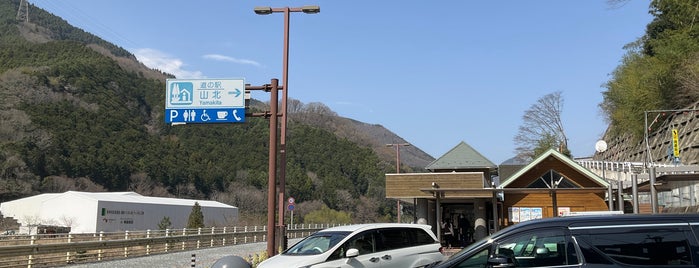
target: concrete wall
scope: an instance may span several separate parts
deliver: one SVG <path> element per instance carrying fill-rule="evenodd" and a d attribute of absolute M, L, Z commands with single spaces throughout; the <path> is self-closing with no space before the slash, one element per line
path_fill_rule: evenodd
<path fill-rule="evenodd" d="M 193 206 L 183 205 L 153 204 L 145 204 L 118 202 L 108 202 L 104 201 L 99 203 L 99 209 L 95 212 L 98 217 L 96 231 L 103 231 L 144 230 L 153 230 L 158 229 L 158 225 L 164 217 L 169 217 L 171 224 L 171 229 L 181 229 L 186 227 Z M 229 226 L 233 225 L 237 222 L 238 214 L 237 208 L 207 207 L 201 206 L 204 217 L 204 223 L 207 227 L 216 226 Z"/>

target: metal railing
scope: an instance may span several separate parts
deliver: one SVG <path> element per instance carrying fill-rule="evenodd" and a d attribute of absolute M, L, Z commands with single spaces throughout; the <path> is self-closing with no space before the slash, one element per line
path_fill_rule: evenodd
<path fill-rule="evenodd" d="M 184 251 L 266 241 L 266 226 L 248 226 L 244 227 L 211 227 L 195 229 L 178 229 L 157 230 L 71 234 L 10 235 L 0 236 L 0 268 L 11 267 L 48 267 L 78 263 L 95 262 L 167 253 L 180 251 Z M 332 226 L 327 224 L 301 224 L 287 227 L 287 235 L 289 239 L 305 237 L 319 230 Z"/>

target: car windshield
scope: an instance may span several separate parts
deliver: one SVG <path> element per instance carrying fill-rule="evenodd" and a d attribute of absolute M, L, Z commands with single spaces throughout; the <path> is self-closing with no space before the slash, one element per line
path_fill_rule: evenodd
<path fill-rule="evenodd" d="M 281 254 L 288 255 L 314 255 L 321 254 L 327 251 L 332 248 L 336 245 L 347 236 L 352 232 L 317 232 L 302 240 Z"/>

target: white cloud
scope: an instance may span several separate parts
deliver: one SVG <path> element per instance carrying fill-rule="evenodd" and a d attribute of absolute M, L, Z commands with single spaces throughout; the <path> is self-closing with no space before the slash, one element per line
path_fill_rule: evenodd
<path fill-rule="evenodd" d="M 145 65 L 151 68 L 157 69 L 166 73 L 172 74 L 179 78 L 205 78 L 201 71 L 192 71 L 184 70 L 183 67 L 187 65 L 182 60 L 155 49 L 147 48 L 142 48 L 140 49 L 136 49 L 134 53 L 137 59 Z"/>
<path fill-rule="evenodd" d="M 217 54 L 208 54 L 203 56 L 203 58 L 212 60 L 230 62 L 240 64 L 251 65 L 260 67 L 262 65 L 256 61 L 244 59 L 239 59 L 223 55 Z"/>

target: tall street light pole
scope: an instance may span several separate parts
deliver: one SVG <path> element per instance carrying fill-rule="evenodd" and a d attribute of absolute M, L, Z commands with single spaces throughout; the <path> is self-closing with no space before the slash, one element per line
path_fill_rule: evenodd
<path fill-rule="evenodd" d="M 606 179 L 605 170 L 606 170 L 605 157 L 604 152 L 607 150 L 608 146 L 605 140 L 598 140 L 595 145 L 595 149 L 602 157 L 602 176 L 604 181 L 608 182 L 608 190 L 607 194 L 608 198 L 608 208 L 609 212 L 614 210 L 613 205 L 613 193 L 611 181 Z"/>
<path fill-rule="evenodd" d="M 279 240 L 284 239 L 283 229 L 284 225 L 284 206 L 283 206 L 285 190 L 286 162 L 286 136 L 288 112 L 287 106 L 288 92 L 288 65 L 289 43 L 289 20 L 291 12 L 302 12 L 308 14 L 320 13 L 320 6 L 304 6 L 296 8 L 285 7 L 281 8 L 263 7 L 255 7 L 254 12 L 259 15 L 266 15 L 274 13 L 284 13 L 284 30 L 283 69 L 282 78 L 283 82 L 282 101 L 281 109 L 282 111 L 279 164 L 279 196 L 278 198 L 279 204 L 278 228 L 280 229 Z M 270 249 L 268 244 L 268 256 L 276 255 L 275 248 Z M 275 239 L 269 236 L 268 239 Z M 278 244 L 283 246 L 283 243 Z"/>
<path fill-rule="evenodd" d="M 396 173 L 400 173 L 400 147 L 403 146 L 410 146 L 410 144 L 408 143 L 402 143 L 398 144 L 395 143 L 391 144 L 386 144 L 386 146 L 391 147 L 391 146 L 395 148 L 396 152 Z M 400 199 L 397 199 L 397 222 L 400 223 L 401 221 L 401 208 Z"/>

